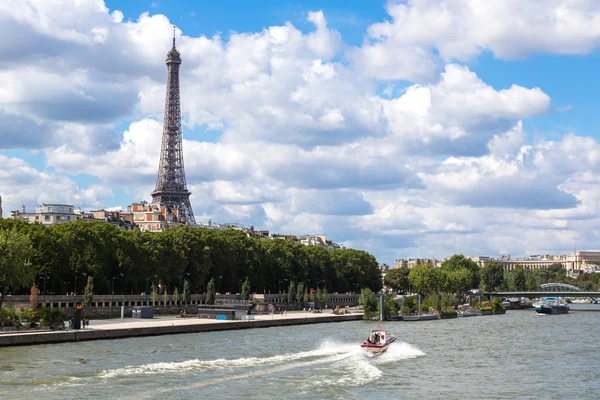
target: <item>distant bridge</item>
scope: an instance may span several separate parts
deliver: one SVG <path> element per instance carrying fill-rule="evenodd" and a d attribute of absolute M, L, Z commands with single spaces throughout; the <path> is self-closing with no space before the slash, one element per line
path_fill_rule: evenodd
<path fill-rule="evenodd" d="M 483 295 L 493 297 L 528 297 L 526 298 L 537 297 L 556 296 L 563 297 L 593 297 L 600 298 L 600 292 L 596 291 L 581 291 L 581 289 L 573 285 L 562 283 L 547 283 L 540 285 L 540 291 L 512 291 L 484 292 Z"/>
<path fill-rule="evenodd" d="M 528 298 L 539 297 L 555 296 L 560 297 L 572 297 L 576 298 L 583 297 L 591 297 L 600 298 L 600 292 L 596 291 L 560 291 L 554 290 L 550 291 L 546 290 L 544 291 L 513 291 L 491 292 L 483 292 L 483 296 L 498 297 L 524 297 Z"/>

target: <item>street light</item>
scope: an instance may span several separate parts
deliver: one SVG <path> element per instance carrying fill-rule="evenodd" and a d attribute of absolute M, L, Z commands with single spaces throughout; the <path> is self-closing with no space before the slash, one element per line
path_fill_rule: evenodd
<path fill-rule="evenodd" d="M 111 318 L 112 316 L 112 312 L 114 300 L 114 285 L 115 279 L 117 279 L 119 277 L 123 277 L 124 275 L 125 274 L 121 273 L 116 276 L 112 278 L 112 286 L 111 303 Z"/>
<path fill-rule="evenodd" d="M 44 307 L 46 304 L 46 281 L 50 278 L 46 275 L 44 275 L 39 278 L 43 280 L 43 299 Z"/>
<path fill-rule="evenodd" d="M 74 293 L 75 297 L 77 295 L 76 288 L 77 279 L 82 276 L 87 276 L 87 274 L 86 273 L 83 273 L 79 274 L 75 274 L 74 281 Z"/>
<path fill-rule="evenodd" d="M 281 295 L 280 284 L 282 282 L 284 282 L 288 280 L 289 279 L 282 279 L 284 280 L 279 280 L 278 283 L 278 291 Z"/>

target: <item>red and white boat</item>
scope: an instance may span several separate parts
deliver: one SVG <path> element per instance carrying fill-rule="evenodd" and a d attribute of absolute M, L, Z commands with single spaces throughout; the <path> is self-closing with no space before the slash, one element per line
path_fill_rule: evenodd
<path fill-rule="evenodd" d="M 361 348 L 362 348 L 369 352 L 374 353 L 382 353 L 386 351 L 392 343 L 396 340 L 395 336 L 391 334 L 386 330 L 373 330 L 366 340 L 361 344 Z"/>

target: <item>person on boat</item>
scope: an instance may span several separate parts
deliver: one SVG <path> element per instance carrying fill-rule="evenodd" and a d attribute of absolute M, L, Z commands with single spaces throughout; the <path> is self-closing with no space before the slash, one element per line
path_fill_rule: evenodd
<path fill-rule="evenodd" d="M 368 344 L 372 344 L 371 337 L 369 336 L 366 341 Z"/>

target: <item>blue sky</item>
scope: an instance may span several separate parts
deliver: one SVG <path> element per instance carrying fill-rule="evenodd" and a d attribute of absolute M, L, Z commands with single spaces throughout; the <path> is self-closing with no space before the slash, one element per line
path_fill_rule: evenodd
<path fill-rule="evenodd" d="M 595 22 L 600 16 L 600 5 L 593 1 L 553 0 L 541 6 L 533 0 L 495 2 L 479 9 L 476 2 L 364 1 L 219 1 L 169 1 L 63 0 L 55 5 L 25 1 L 10 7 L 0 5 L 0 34 L 10 39 L 0 44 L 0 188 L 5 214 L 23 204 L 32 207 L 43 201 L 66 202 L 88 209 L 125 207 L 135 201 L 148 199 L 156 180 L 166 77 L 165 54 L 169 50 L 172 24 L 178 26 L 177 45 L 183 59 L 181 70 L 185 165 L 195 213 L 199 220 L 237 222 L 283 233 L 325 233 L 334 241 L 373 252 L 383 262 L 416 255 L 441 257 L 458 252 L 475 255 L 558 253 L 596 246 L 600 161 L 597 106 L 600 30 Z"/>

